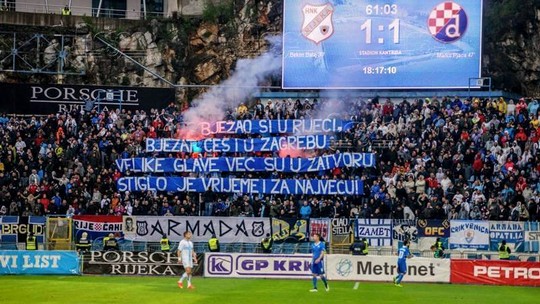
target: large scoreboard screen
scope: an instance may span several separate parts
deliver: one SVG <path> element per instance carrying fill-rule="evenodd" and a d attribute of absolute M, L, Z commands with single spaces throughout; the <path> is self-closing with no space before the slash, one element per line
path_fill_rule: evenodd
<path fill-rule="evenodd" d="M 469 86 L 469 79 L 480 77 L 481 61 L 482 0 L 328 0 L 284 0 L 283 42 L 283 89 L 392 89 L 427 88 L 465 88 Z"/>

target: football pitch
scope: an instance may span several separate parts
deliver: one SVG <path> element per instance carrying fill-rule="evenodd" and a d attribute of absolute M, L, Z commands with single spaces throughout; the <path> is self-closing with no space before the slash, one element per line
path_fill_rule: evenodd
<path fill-rule="evenodd" d="M 11 303 L 133 303 L 214 303 L 218 304 L 279 303 L 309 304 L 316 303 L 427 303 L 431 304 L 456 303 L 460 304 L 493 303 L 538 303 L 540 296 L 540 288 L 522 287 L 487 286 L 407 283 L 405 278 L 402 289 L 389 283 L 372 283 L 360 282 L 357 289 L 353 289 L 355 282 L 331 282 L 331 289 L 328 293 L 319 285 L 319 293 L 310 293 L 311 281 L 307 280 L 226 279 L 207 279 L 199 277 L 194 278 L 195 290 L 179 289 L 176 284 L 177 278 L 169 277 L 127 277 L 92 276 L 0 276 L 0 303 L 6 304 Z"/>

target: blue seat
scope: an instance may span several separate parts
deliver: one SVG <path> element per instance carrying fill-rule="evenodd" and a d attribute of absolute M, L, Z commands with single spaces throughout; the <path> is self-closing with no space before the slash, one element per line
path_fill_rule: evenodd
<path fill-rule="evenodd" d="M 133 244 L 133 251 L 147 251 L 147 244 L 146 242 L 134 241 Z"/>
<path fill-rule="evenodd" d="M 300 243 L 297 249 L 297 252 L 300 253 L 305 254 L 309 254 L 310 252 L 310 244 L 306 242 L 302 242 L 304 243 Z"/>
<path fill-rule="evenodd" d="M 231 250 L 231 252 L 236 253 L 240 253 L 242 249 L 242 243 L 232 243 Z"/>
<path fill-rule="evenodd" d="M 281 254 L 282 252 L 283 244 L 276 244 L 274 243 L 272 247 L 272 253 L 275 254 Z"/>
<path fill-rule="evenodd" d="M 134 251 L 133 242 L 129 240 L 124 240 L 120 242 L 119 243 L 119 247 L 121 251 Z"/>
<path fill-rule="evenodd" d="M 103 241 L 103 237 L 98 237 L 92 242 L 91 251 L 99 251 L 103 250 L 103 245 L 104 247 Z"/>
<path fill-rule="evenodd" d="M 257 245 L 258 244 L 250 243 L 246 243 L 245 245 L 244 243 L 243 251 L 241 252 L 248 253 L 256 253 Z"/>
<path fill-rule="evenodd" d="M 17 244 L 15 243 L 0 243 L 0 249 L 3 250 L 18 250 Z"/>
<path fill-rule="evenodd" d="M 281 253 L 286 254 L 294 254 L 296 252 L 297 244 L 295 243 L 284 243 L 282 249 Z"/>

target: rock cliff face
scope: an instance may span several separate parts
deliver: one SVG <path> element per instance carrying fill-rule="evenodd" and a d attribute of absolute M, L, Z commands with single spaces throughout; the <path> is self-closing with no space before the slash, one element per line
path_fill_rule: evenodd
<path fill-rule="evenodd" d="M 87 25 L 76 29 L 78 35 L 68 49 L 67 69 L 87 71 L 84 76 L 66 76 L 61 80 L 65 83 L 85 83 L 89 84 L 164 87 L 169 85 L 156 76 L 142 69 L 135 63 L 107 47 L 94 37 L 100 37 L 172 83 L 206 85 L 216 84 L 228 77 L 237 59 L 259 55 L 268 48 L 267 36 L 280 35 L 282 22 L 282 0 L 231 0 L 230 4 L 217 5 L 207 9 L 201 17 L 175 17 L 171 19 L 150 20 L 141 26 L 113 32 L 98 32 L 92 29 L 92 22 L 90 18 Z M 484 0 L 483 75 L 493 77 L 494 88 L 507 90 L 531 96 L 540 95 L 540 33 L 538 29 L 540 24 L 540 4 L 538 0 Z M 40 75 L 26 76 L 23 81 L 57 83 L 57 77 Z M 202 89 L 179 90 L 179 99 L 187 100 L 200 93 Z M 44 50 L 44 61 L 54 59 L 54 51 L 58 46 L 51 42 Z M 18 75 L 8 75 L 0 73 L 0 81 L 18 81 Z M 52 33 L 59 30 L 51 27 Z M 81 31 L 88 33 L 81 36 Z"/>
<path fill-rule="evenodd" d="M 496 88 L 519 93 L 528 96 L 536 97 L 540 96 L 540 34 L 539 30 L 540 20 L 540 1 L 534 0 L 485 0 L 484 5 L 483 75 L 492 77 L 494 84 Z"/>

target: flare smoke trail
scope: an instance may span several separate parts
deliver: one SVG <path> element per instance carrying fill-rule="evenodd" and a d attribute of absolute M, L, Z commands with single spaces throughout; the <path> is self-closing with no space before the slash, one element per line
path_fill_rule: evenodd
<path fill-rule="evenodd" d="M 228 109 L 233 110 L 242 103 L 250 99 L 253 94 L 258 90 L 257 86 L 262 80 L 281 71 L 281 42 L 280 37 L 272 37 L 267 39 L 269 43 L 269 50 L 265 53 L 257 57 L 249 59 L 239 59 L 232 75 L 218 86 L 214 87 L 194 100 L 191 107 L 184 114 L 184 121 L 188 126 L 196 126 L 201 122 L 213 122 L 223 120 Z"/>

